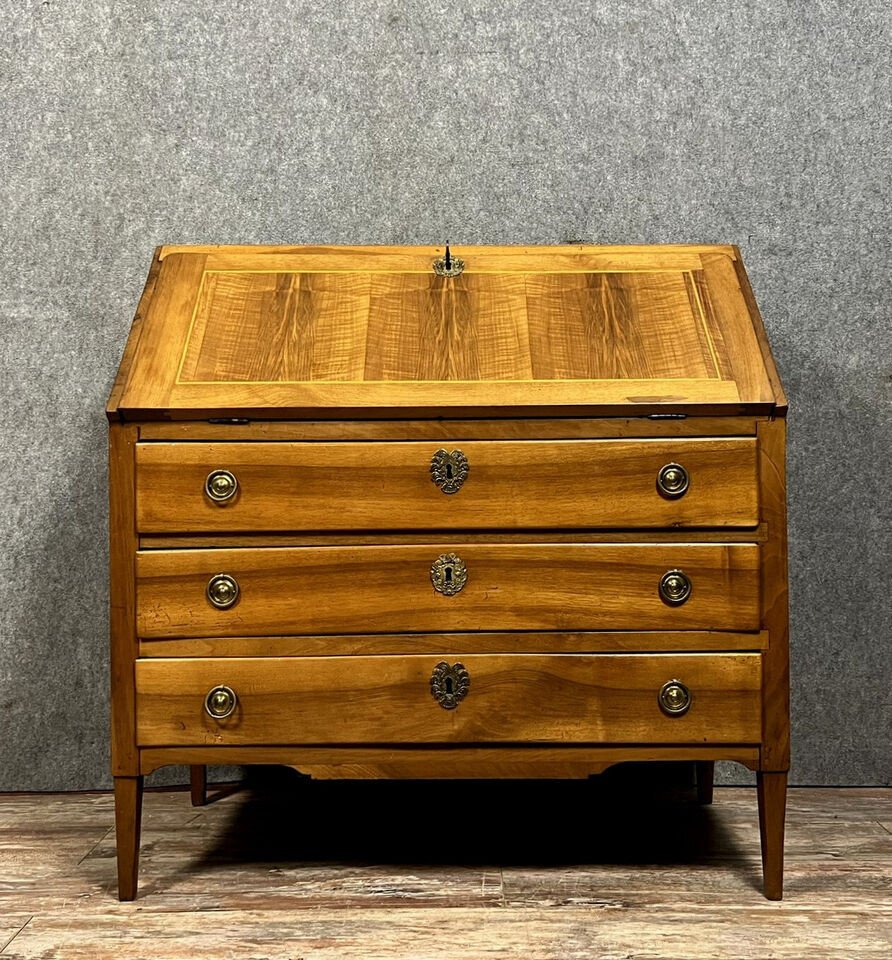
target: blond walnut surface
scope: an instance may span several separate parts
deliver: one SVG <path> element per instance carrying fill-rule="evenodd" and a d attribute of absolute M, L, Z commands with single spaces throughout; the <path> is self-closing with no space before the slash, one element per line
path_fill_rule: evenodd
<path fill-rule="evenodd" d="M 282 659 L 195 659 L 179 663 L 155 659 L 138 662 L 136 675 L 138 740 L 144 746 L 321 743 L 559 742 L 748 743 L 759 739 L 760 657 L 754 654 L 635 656 L 472 655 L 461 658 L 470 678 L 469 696 L 454 710 L 442 709 L 430 693 L 419 699 L 440 659 L 455 662 L 449 651 L 440 656 L 286 658 Z M 677 676 L 690 688 L 693 703 L 684 715 L 670 716 L 660 710 L 657 694 L 663 684 Z M 229 685 L 239 699 L 232 716 L 218 723 L 203 710 L 204 695 L 217 683 Z"/>
<path fill-rule="evenodd" d="M 137 521 L 140 532 L 250 532 L 296 530 L 377 530 L 433 528 L 460 529 L 614 527 L 753 527 L 759 522 L 756 441 L 737 438 L 716 440 L 620 440 L 464 442 L 443 447 L 430 443 L 141 443 L 137 450 Z M 439 450 L 456 451 L 467 459 L 467 478 L 454 494 L 445 493 L 432 482 L 429 466 Z M 215 502 L 205 494 L 205 480 L 214 470 L 226 468 L 239 486 L 231 501 Z M 677 462 L 688 474 L 688 490 L 680 497 L 665 496 L 656 481 L 663 466 Z"/>
<path fill-rule="evenodd" d="M 193 803 L 204 802 L 207 763 L 282 763 L 325 777 L 583 777 L 625 760 L 696 762 L 699 800 L 710 802 L 714 761 L 734 759 L 757 770 L 765 896 L 780 899 L 789 732 L 784 451 L 786 401 L 739 252 L 734 246 L 599 246 L 455 247 L 465 269 L 451 278 L 434 271 L 442 247 L 161 247 L 157 251 L 108 404 L 110 447 L 112 762 L 115 777 L 119 896 L 136 897 L 143 775 L 166 763 L 191 764 Z"/>
<path fill-rule="evenodd" d="M 758 315 L 751 310 L 741 283 L 738 251 L 732 247 L 464 247 L 465 272 L 454 278 L 436 276 L 430 264 L 444 252 L 437 247 L 161 248 L 152 295 L 131 342 L 108 412 L 126 418 L 253 414 L 277 418 L 337 411 L 363 416 L 485 412 L 509 417 L 530 409 L 568 412 L 675 409 L 712 410 L 721 405 L 757 412 L 785 405 Z"/>

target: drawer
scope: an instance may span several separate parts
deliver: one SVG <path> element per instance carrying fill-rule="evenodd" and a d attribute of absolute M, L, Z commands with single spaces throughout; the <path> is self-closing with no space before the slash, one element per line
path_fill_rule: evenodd
<path fill-rule="evenodd" d="M 137 629 L 140 637 L 240 637 L 313 633 L 440 632 L 499 630 L 759 630 L 759 547 L 754 544 L 454 544 L 144 551 L 137 553 Z M 690 586 L 689 596 L 680 603 L 667 602 L 660 594 L 660 581 L 672 570 L 681 570 Z M 225 600 L 235 597 L 233 605 L 221 609 L 208 598 L 209 590 Z"/>
<path fill-rule="evenodd" d="M 427 442 L 274 443 L 266 442 L 196 443 L 142 443 L 137 446 L 137 524 L 143 533 L 436 529 L 615 527 L 752 527 L 759 521 L 755 439 L 749 438 L 720 439 L 463 442 L 449 446 L 448 457 L 438 453 L 438 444 Z M 657 480 L 663 467 L 678 463 L 685 472 L 671 477 L 679 488 L 661 493 Z M 209 476 L 225 470 L 236 482 L 227 477 L 210 493 L 205 489 Z"/>
<path fill-rule="evenodd" d="M 140 746 L 194 745 L 538 742 L 575 743 L 758 743 L 761 733 L 761 666 L 758 654 L 677 655 L 469 655 L 457 660 L 452 656 L 352 657 L 245 659 L 140 660 L 136 662 L 137 734 Z M 672 680 L 682 683 L 687 693 L 687 712 L 670 715 L 660 703 L 660 690 Z M 223 720 L 211 717 L 204 706 L 209 692 L 220 685 L 229 688 L 236 698 L 228 703 L 226 694 L 215 703 L 224 711 L 234 704 L 233 712 Z M 685 708 L 677 694 L 668 704 Z"/>

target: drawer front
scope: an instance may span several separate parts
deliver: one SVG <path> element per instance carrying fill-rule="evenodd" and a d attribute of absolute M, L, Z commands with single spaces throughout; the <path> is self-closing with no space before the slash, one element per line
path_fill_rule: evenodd
<path fill-rule="evenodd" d="M 240 637 L 313 633 L 440 632 L 495 630 L 757 630 L 759 626 L 759 548 L 756 544 L 696 545 L 557 544 L 535 545 L 449 544 L 382 546 L 143 551 L 137 554 L 137 630 L 141 637 Z M 680 603 L 667 602 L 660 592 L 661 579 L 673 570 L 681 570 L 690 585 L 689 597 Z M 208 598 L 209 588 L 219 600 L 236 602 L 222 610 Z"/>
<path fill-rule="evenodd" d="M 469 655 L 458 660 L 448 655 L 395 657 L 246 659 L 140 660 L 136 665 L 138 743 L 143 746 L 201 745 L 540 742 L 569 743 L 757 743 L 760 739 L 760 657 L 756 654 L 675 655 Z M 223 720 L 211 717 L 204 706 L 209 692 L 223 685 L 235 694 L 233 712 Z M 673 680 L 682 683 L 689 697 L 686 712 L 673 716 L 660 703 L 660 689 Z M 444 692 L 452 678 L 451 693 Z"/>
<path fill-rule="evenodd" d="M 759 522 L 755 439 L 726 439 L 461 442 L 449 445 L 448 456 L 437 456 L 438 446 L 430 442 L 328 443 L 141 443 L 137 449 L 137 523 L 143 533 L 359 530 L 614 527 L 751 527 Z M 678 463 L 685 472 L 671 477 L 679 489 L 659 491 L 658 478 L 663 467 Z M 216 470 L 231 474 L 213 494 L 206 492 L 206 482 Z"/>

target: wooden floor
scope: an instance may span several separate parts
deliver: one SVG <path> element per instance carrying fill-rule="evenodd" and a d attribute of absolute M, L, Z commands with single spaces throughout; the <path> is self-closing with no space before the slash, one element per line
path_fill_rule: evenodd
<path fill-rule="evenodd" d="M 109 794 L 0 795 L 0 959 L 14 958 L 253 958 L 328 960 L 335 958 L 523 958 L 607 958 L 611 960 L 765 958 L 802 960 L 892 958 L 892 789 L 792 789 L 789 797 L 786 900 L 775 904 L 762 899 L 755 790 L 717 787 L 714 806 L 700 807 L 679 787 L 657 789 L 652 779 L 604 776 L 600 781 L 556 783 L 416 782 L 309 782 L 289 770 L 259 770 L 245 788 L 227 790 L 206 808 L 190 807 L 188 791 L 148 792 L 145 799 L 140 896 L 134 904 L 116 901 L 112 799 Z"/>

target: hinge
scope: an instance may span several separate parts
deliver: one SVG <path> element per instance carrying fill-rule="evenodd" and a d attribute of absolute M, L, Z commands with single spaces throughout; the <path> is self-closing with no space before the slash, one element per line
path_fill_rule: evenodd
<path fill-rule="evenodd" d="M 207 422 L 210 424 L 235 425 L 245 425 L 250 423 L 249 418 L 209 418 Z"/>
<path fill-rule="evenodd" d="M 686 419 L 688 415 L 681 413 L 656 413 L 647 415 L 647 419 L 656 420 L 677 420 Z"/>

